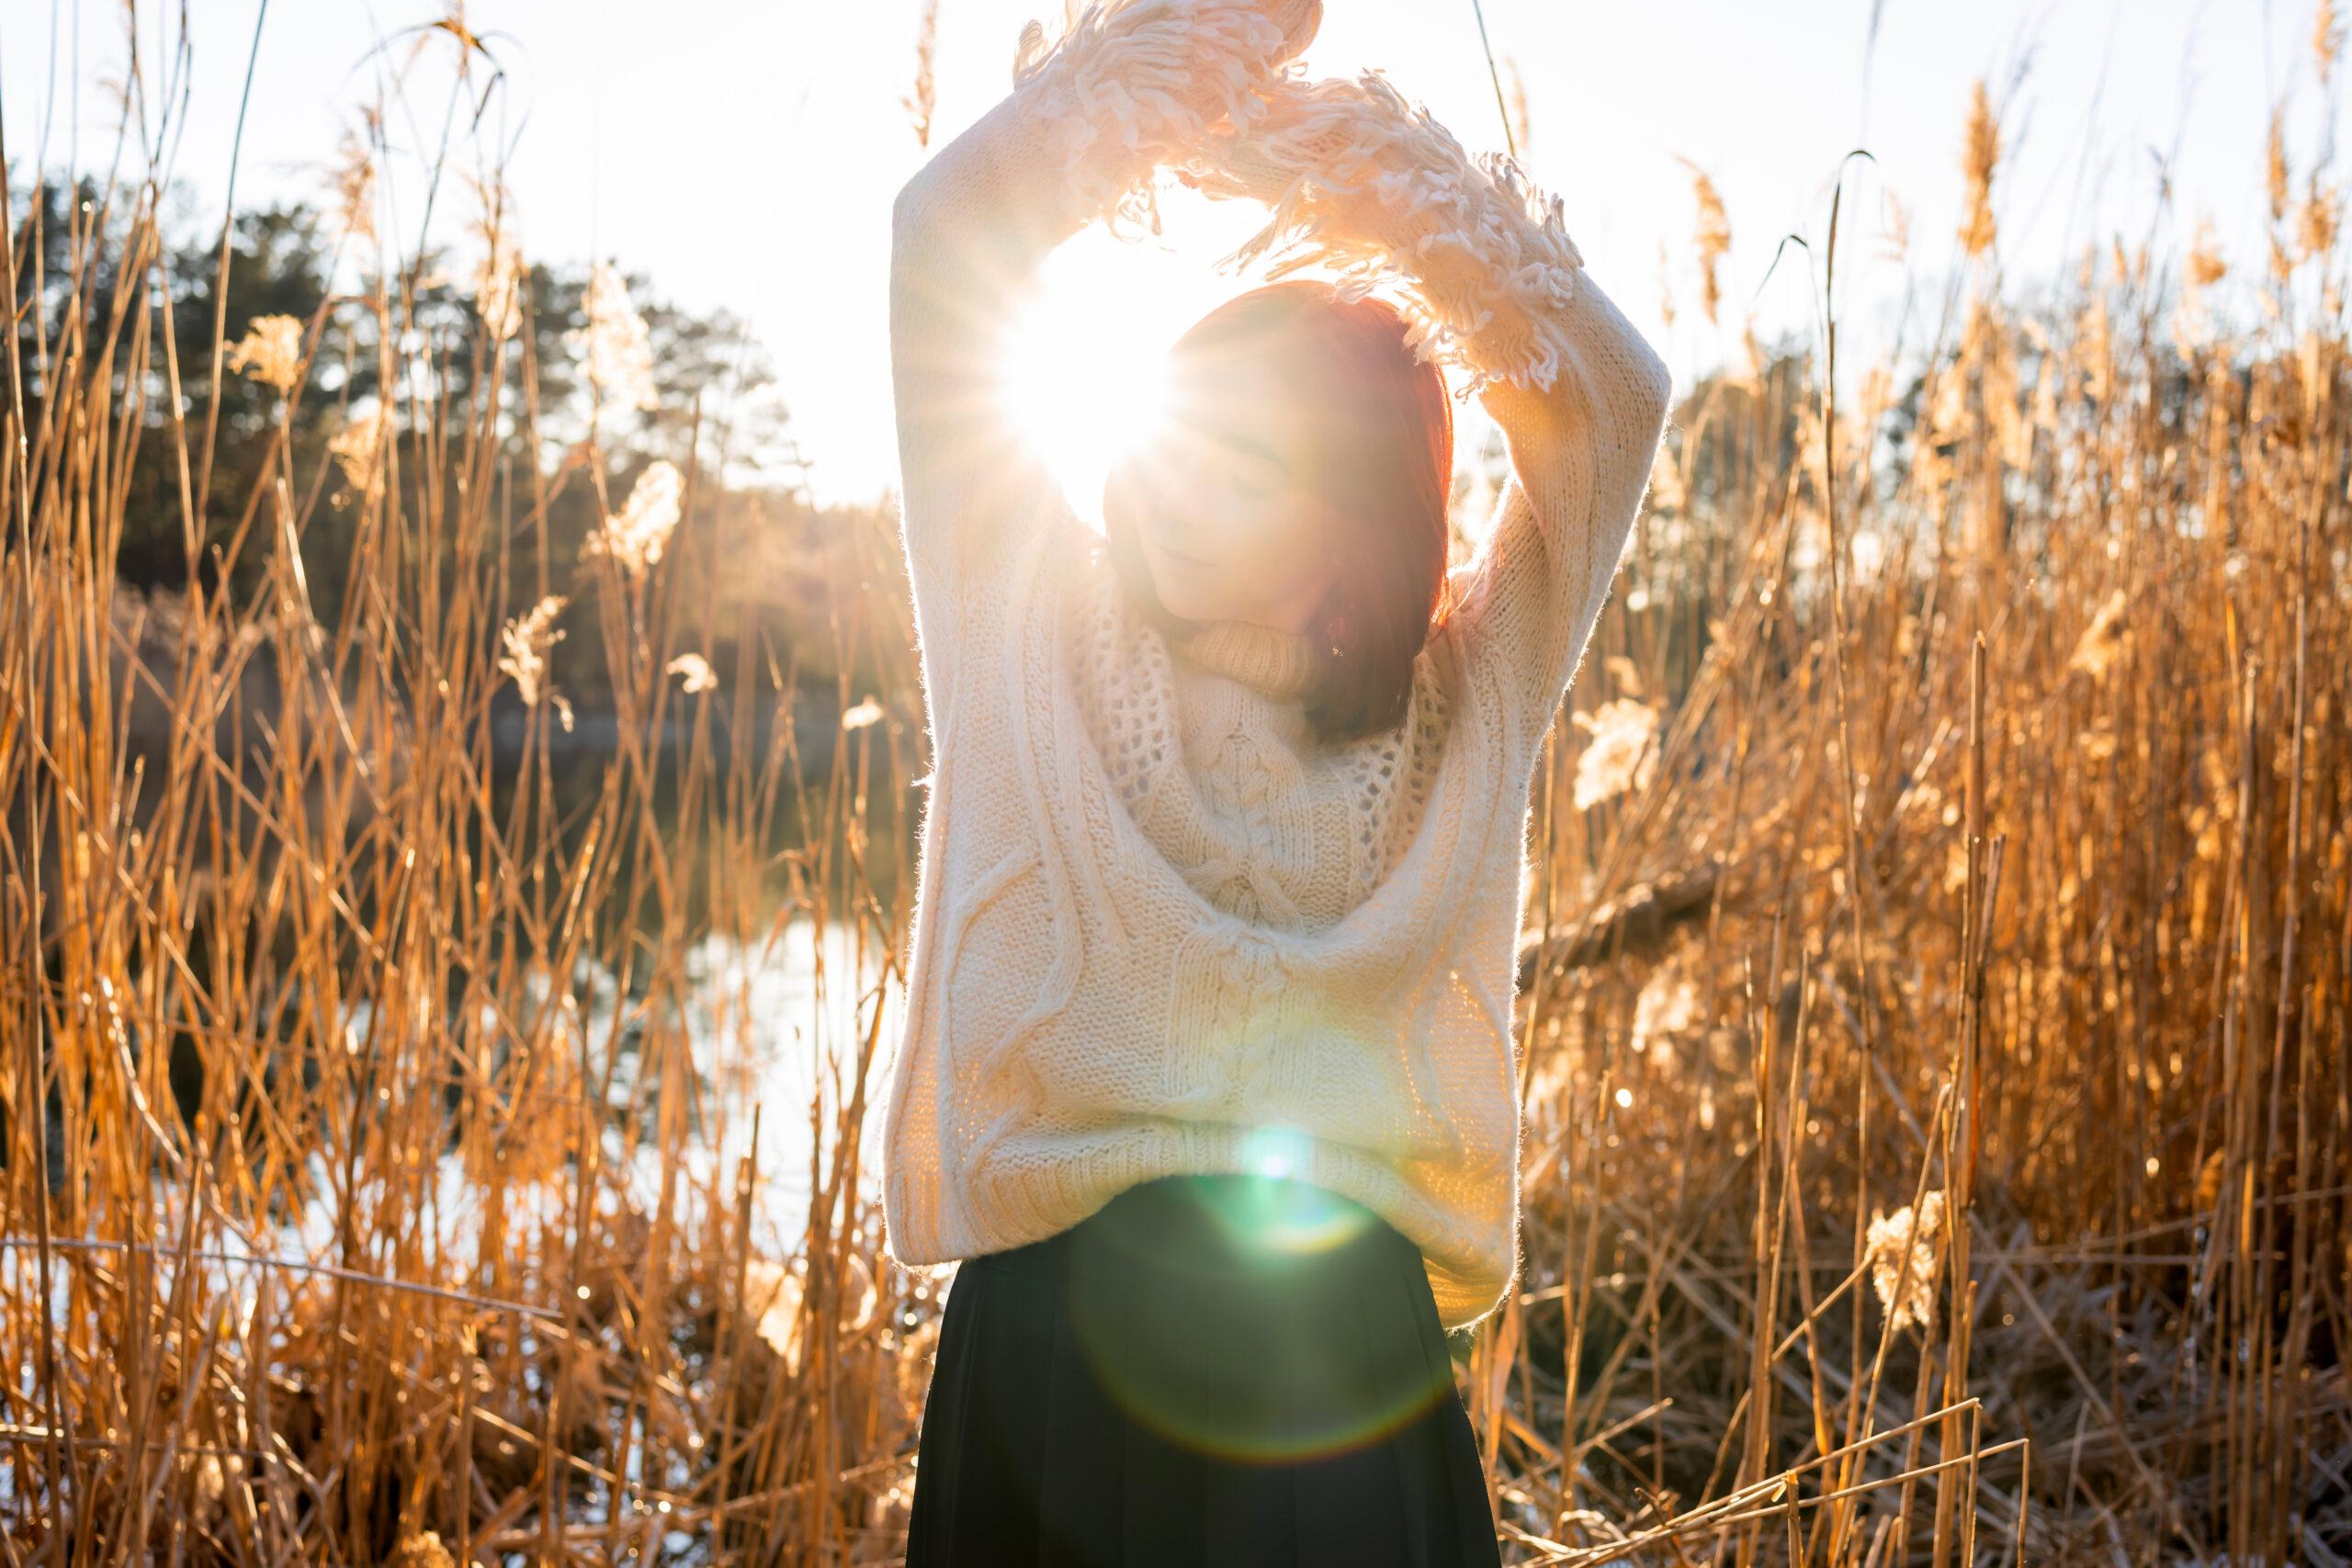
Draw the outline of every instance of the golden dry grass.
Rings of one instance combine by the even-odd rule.
[[[2352,642],[2346,339],[2334,293],[2333,231],[2259,284],[2273,320],[2249,335],[2214,340],[2151,255],[2095,256],[2061,306],[2025,316],[1973,269],[1951,302],[1952,340],[1864,380],[1862,409],[1827,407],[1814,363],[1713,382],[1683,412],[1629,577],[1599,633],[1575,706],[1665,696],[1659,747],[1605,807],[1575,808],[1589,744],[1562,730],[1537,807],[1544,868],[1529,964],[1531,1284],[1473,1362],[1526,1526],[1598,1560],[1611,1540],[1881,1432],[1907,1430],[1895,1447],[1821,1468],[1737,1531],[1686,1527],[1686,1545],[1843,1562],[2158,1559],[2337,1562],[2352,1552],[2352,1396],[2342,1358],[2352,1303],[2346,983],[2352,977],[2352,766],[2345,718]],[[1992,131],[1970,135],[1968,254],[1991,244]],[[2210,246],[2188,258],[2191,291],[2220,281]],[[1892,1325],[1883,1303],[1917,1299],[1926,1329]],[[1915,1297],[1905,1257],[1933,1272]]]
[[[469,402],[401,400],[310,466],[286,433],[232,527],[262,591],[141,603],[111,570],[138,444],[201,476],[212,438],[174,412],[219,368],[174,363],[165,293],[96,288],[100,260],[135,279],[158,265],[153,193],[128,187],[71,220],[71,278],[33,276],[48,251],[12,212],[8,288],[40,343],[8,389],[0,605],[0,920],[8,934],[0,1117],[0,1562],[888,1562],[898,1552],[938,1292],[884,1258],[861,1138],[906,928],[921,735],[896,542],[876,528],[842,540],[828,592],[829,635],[888,688],[831,692],[839,736],[795,730],[790,655],[748,660],[732,689],[697,690],[756,500],[729,496],[673,533],[662,488],[610,494],[599,455],[536,468],[526,332],[431,337],[475,367]],[[2235,337],[2198,325],[2158,255],[2096,256],[2063,306],[2025,315],[1979,270],[1953,296],[1948,340],[1861,378],[1861,407],[1832,406],[1812,356],[1713,380],[1683,409],[1645,522],[1540,782],[1524,984],[1527,1276],[1462,1364],[1511,1561],[1854,1563],[2352,1559],[2347,995],[2352,979],[2352,357],[2328,280],[2342,274],[2324,170],[2297,214],[2280,151],[2271,319]],[[804,1100],[760,1107],[753,984],[713,950],[773,963],[792,945],[836,999],[810,1007]],[[566,711],[537,665],[557,631],[605,644],[616,751],[578,795],[551,760]],[[245,368],[289,389],[311,373],[336,311],[414,324],[397,260],[374,292],[255,342]],[[357,496],[363,520],[336,625],[316,624],[300,545],[327,485]],[[594,486],[606,546],[574,563],[550,555],[548,505]],[[1999,136],[1988,115],[1971,133],[1969,254],[1990,249]],[[489,733],[494,694],[529,692],[520,776],[500,778]],[[634,376],[626,321],[611,321],[608,383]],[[481,281],[495,329],[514,298],[496,261]],[[2208,245],[2188,265],[2195,288],[2222,280]]]

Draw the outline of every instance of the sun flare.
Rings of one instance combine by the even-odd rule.
[[[1146,435],[1164,408],[1165,349],[1186,325],[1098,286],[1099,278],[1081,274],[1067,288],[1048,285],[1021,321],[1008,352],[1003,389],[1020,435],[1039,453],[1057,478],[1072,508],[1090,526],[1101,527],[1103,481],[1118,456]]]
[[[1102,484],[1117,455],[1147,434],[1164,411],[1166,352],[1192,323],[1250,284],[1216,265],[1243,232],[1231,213],[1209,210],[1196,197],[1181,211],[1171,202],[1168,232],[1157,243],[1136,243],[1093,228],[1058,249],[1041,267],[1029,305],[1020,315],[1007,345],[1001,389],[1015,429],[1046,460],[1080,519],[1099,529]]]
[[[1064,245],[1045,261],[1006,340],[999,389],[1014,434],[1043,457],[1079,519],[1100,532],[1103,485],[1115,458],[1148,434],[1167,411],[1167,351],[1196,321],[1258,281],[1218,265],[1247,231],[1229,211],[1196,198],[1169,205],[1167,235],[1158,243],[1138,244],[1092,228]],[[1459,396],[1459,373],[1447,371],[1448,387],[1454,389],[1455,445],[1461,525],[1474,544],[1486,536],[1499,476],[1489,471],[1501,449],[1494,426],[1477,400]]]

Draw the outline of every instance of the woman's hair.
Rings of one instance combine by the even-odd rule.
[[[1407,344],[1408,326],[1395,307],[1377,299],[1345,299],[1329,284],[1296,280],[1255,289],[1219,307],[1190,329],[1170,352],[1180,374],[1188,359],[1245,360],[1299,409],[1307,448],[1300,479],[1327,501],[1337,522],[1337,581],[1309,629],[1335,652],[1309,713],[1325,739],[1349,739],[1395,727],[1407,714],[1416,657],[1444,615],[1453,434],[1451,402],[1437,367],[1418,362]],[[1138,541],[1130,496],[1115,479],[1106,491],[1104,512],[1110,560],[1127,594],[1167,630],[1184,626],[1161,605]]]

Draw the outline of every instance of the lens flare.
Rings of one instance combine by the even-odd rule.
[[[1299,1168],[1308,1149],[1303,1134],[1273,1128],[1246,1143],[1250,1172],[1154,1181],[1128,1190],[1088,1223],[1070,1261],[1070,1324],[1097,1382],[1132,1417],[1172,1442],[1204,1452],[1255,1462],[1283,1462],[1339,1452],[1378,1440],[1421,1415],[1453,1386],[1450,1359],[1425,1348],[1435,1333],[1418,1250],[1358,1203],[1272,1168]]]
[[[1369,1211],[1351,1201],[1301,1179],[1312,1172],[1312,1142],[1304,1130],[1280,1125],[1255,1128],[1242,1140],[1241,1163],[1251,1179],[1233,1184],[1213,1208],[1238,1246],[1269,1253],[1299,1256],[1335,1250],[1358,1236],[1374,1220]]]
[[[1057,478],[1073,510],[1090,527],[1102,528],[1102,494],[1110,468],[1119,456],[1141,445],[1164,413],[1166,403],[1165,350],[1190,319],[1140,304],[1099,268],[1056,269],[1050,262],[1037,298],[1016,323],[1007,347],[1002,390],[1015,430]]]

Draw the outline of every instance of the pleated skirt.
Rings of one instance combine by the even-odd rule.
[[[1131,1188],[1081,1224],[1043,1242],[965,1261],[949,1292],[921,1437],[906,1563],[915,1568],[1498,1568],[1499,1555],[1478,1455],[1418,1248],[1365,1208],[1308,1183],[1258,1175],[1167,1178]]]

